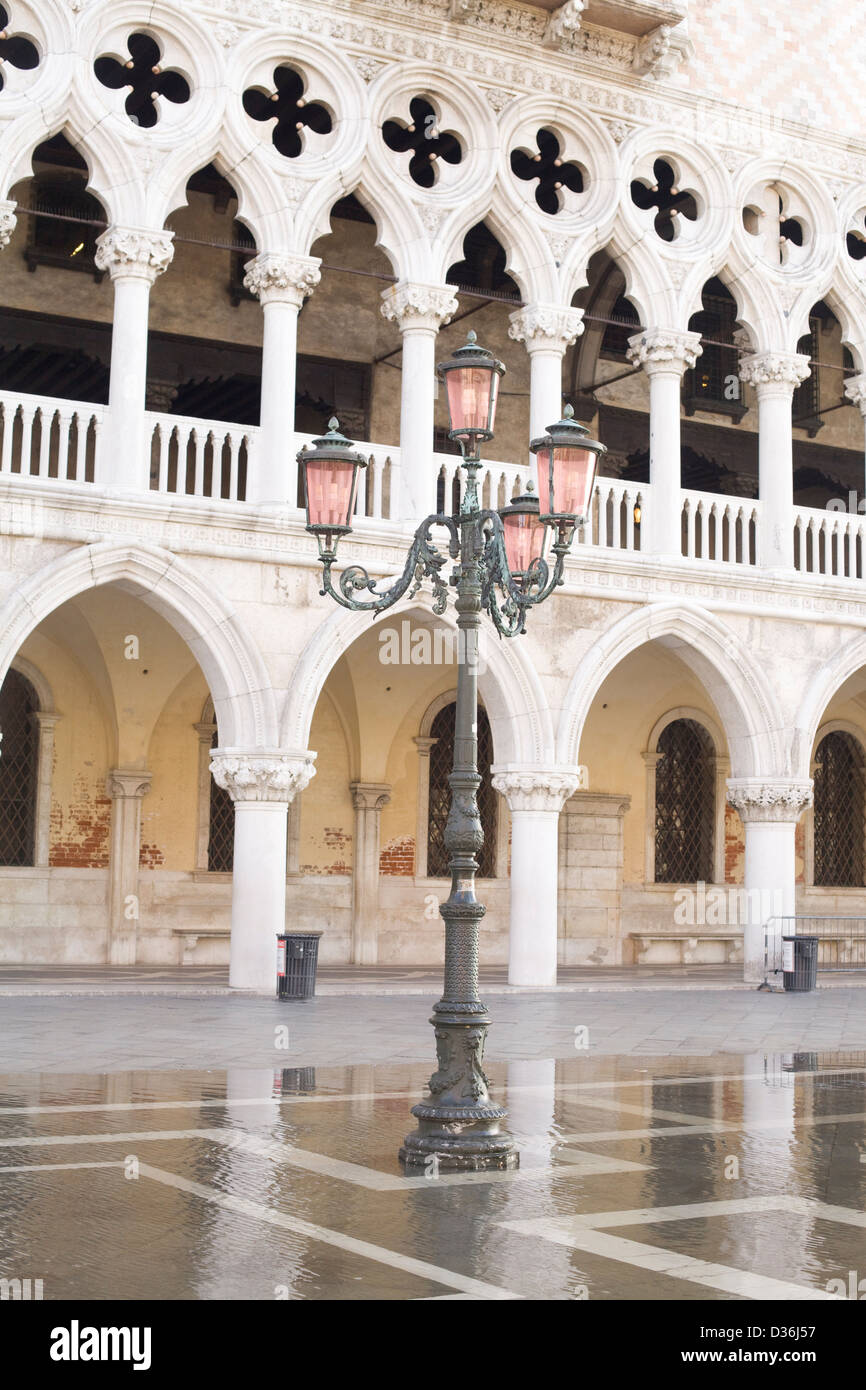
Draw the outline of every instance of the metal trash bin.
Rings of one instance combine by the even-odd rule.
[[[277,999],[305,999],[313,997],[315,992],[318,946],[322,932],[277,934]]]
[[[818,945],[818,936],[782,936],[782,965],[784,988],[786,992],[807,992],[816,989]]]

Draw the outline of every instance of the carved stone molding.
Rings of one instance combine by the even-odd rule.
[[[862,415],[866,418],[866,373],[849,378],[844,384],[844,394],[852,403],[858,406]]]
[[[639,76],[648,76],[656,80],[669,79],[681,65],[693,56],[694,47],[688,37],[684,24],[664,24],[658,26],[639,40],[633,60],[633,69]]]
[[[512,812],[536,811],[541,812],[560,812],[564,804],[577,790],[586,785],[586,768],[579,768],[570,773],[550,772],[539,770],[507,770],[498,772],[493,768],[492,786],[505,797]]]
[[[265,252],[251,259],[246,265],[243,285],[254,294],[263,305],[273,302],[289,303],[300,309],[305,299],[321,281],[320,259],[287,253]]]
[[[565,46],[576,34],[580,28],[583,11],[586,7],[586,0],[567,0],[550,15],[543,36],[543,43],[549,47],[559,48]]]
[[[396,323],[400,329],[425,328],[437,331],[443,324],[448,323],[459,306],[453,286],[414,283],[404,281],[383,291],[381,310],[383,317]]]
[[[106,793],[112,800],[123,799],[141,799],[150,791],[152,782],[152,773],[140,770],[112,769],[108,774],[106,780]]]
[[[16,203],[11,200],[0,200],[0,249],[5,248],[9,243],[17,225],[17,218],[15,213]]]
[[[211,757],[210,770],[218,786],[227,791],[234,802],[291,802],[297,793],[302,792],[315,774],[314,760],[317,754],[310,752],[292,754],[280,751],[257,751],[246,753],[230,750],[225,751],[215,750]]]
[[[357,810],[381,810],[391,801],[391,786],[387,784],[380,784],[353,782],[350,786],[353,807]]]
[[[582,309],[543,304],[532,304],[518,310],[509,315],[510,324],[507,335],[514,340],[526,343],[527,351],[531,352],[536,348],[557,348],[564,352],[567,347],[573,344],[584,329]]]
[[[740,379],[745,383],[754,387],[759,395],[777,392],[791,392],[809,376],[809,357],[803,354],[766,351],[741,358],[739,366]]]
[[[747,779],[728,779],[727,784],[728,800],[737,810],[743,822],[776,822],[783,823],[796,822],[803,811],[813,803],[813,784],[811,779],[772,779],[751,778]]]
[[[98,269],[109,272],[111,278],[136,276],[147,280],[152,284],[170,265],[174,254],[173,233],[165,230],[155,231],[117,226],[111,226],[97,238],[94,262]]]
[[[693,367],[701,350],[699,332],[649,328],[629,338],[628,358],[633,364],[642,366],[649,375],[655,372],[677,372],[681,374]]]

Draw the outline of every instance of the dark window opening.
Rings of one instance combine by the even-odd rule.
[[[14,867],[32,866],[34,862],[39,729],[35,716],[39,706],[35,690],[29,681],[15,670],[9,670],[0,690],[0,728],[2,732],[2,756],[0,760],[0,865]]]
[[[229,793],[217,784],[211,775],[210,784],[209,831],[208,846],[208,872],[233,872],[234,823],[234,804]],[[218,746],[218,732],[215,730],[211,745],[212,750]]]
[[[655,847],[655,881],[661,883],[682,883],[711,882],[713,878],[713,856],[715,791],[714,754],[712,740],[704,727],[692,719],[678,719],[667,726],[658,740],[659,757],[656,768]]]
[[[684,380],[683,402],[686,413],[691,416],[699,408],[729,414],[738,421],[747,412],[738,372],[738,353],[733,337],[737,314],[736,302],[721,281],[713,279],[704,287],[701,311],[691,317],[689,328],[700,333],[703,340],[701,352],[694,367],[686,372]]]
[[[105,273],[95,267],[96,240],[107,224],[106,214],[98,200],[87,191],[88,171],[84,160],[61,134],[37,147],[33,157],[34,175],[29,188],[28,236],[23,255],[30,271],[34,273],[39,265],[91,273],[98,284]]]
[[[858,742],[847,732],[836,731],[827,735],[818,746],[815,757],[814,788],[814,885],[831,887],[862,887],[864,883],[864,783],[863,774],[864,754]]]
[[[427,871],[429,877],[440,878],[449,876],[449,856],[444,843],[444,835],[451,799],[451,790],[448,779],[452,771],[454,750],[456,705],[451,703],[438,712],[432,723],[430,737],[437,740],[430,749],[430,773],[428,807],[428,844]],[[495,877],[496,856],[497,794],[491,783],[491,767],[493,760],[493,740],[486,712],[479,706],[478,715],[478,767],[482,780],[478,790],[478,804],[484,839],[483,847],[478,857],[479,876],[483,878]]]
[[[464,258],[450,267],[446,277],[446,282],[463,290],[484,292],[507,299],[520,301],[520,292],[515,282],[506,272],[506,253],[500,242],[484,223],[480,223],[469,230],[464,239],[463,246]]]
[[[794,427],[804,429],[808,432],[810,438],[814,437],[825,423],[820,416],[820,384],[818,363],[820,318],[810,315],[809,332],[798,341],[797,351],[810,357],[810,374],[794,391],[792,401],[792,422]]]
[[[614,303],[605,328],[600,351],[600,356],[620,360],[626,360],[630,337],[640,329],[640,319],[633,305],[625,296],[620,296]]]

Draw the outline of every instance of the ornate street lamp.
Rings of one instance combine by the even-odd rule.
[[[452,796],[444,837],[450,855],[451,893],[440,909],[445,925],[444,994],[433,1010],[438,1065],[429,1082],[430,1096],[411,1109],[419,1124],[405,1139],[399,1157],[406,1167],[471,1169],[515,1167],[520,1160],[512,1137],[500,1128],[508,1112],[490,1099],[482,1062],[489,1015],[478,994],[478,937],[484,908],[474,894],[483,835],[476,796],[481,780],[477,767],[477,686],[478,642],[482,610],[488,613],[501,636],[512,637],[524,631],[528,609],[544,600],[562,580],[564,562],[577,526],[588,519],[598,459],[605,449],[572,419],[572,411],[530,446],[539,458],[539,497],[530,489],[500,511],[479,508],[477,481],[481,443],[492,438],[499,381],[506,368],[469,333],[467,343],[438,367],[446,386],[452,438],[459,442],[467,481],[458,515],[429,515],[417,529],[401,576],[382,592],[364,568],[353,564],[341,572],[336,590],[331,578],[340,536],[350,531],[360,470],[365,461],[330,421],[330,432],[297,456],[305,477],[308,531],[317,536],[323,569],[323,592],[348,609],[380,612],[418,591],[425,577],[432,581],[435,614],[446,611],[450,583],[456,590],[457,624],[460,636],[453,771],[449,779]],[[449,535],[447,557],[430,538],[433,526],[442,527]],[[449,583],[441,575],[449,555],[454,563]],[[552,566],[545,557],[549,540],[555,560]]]

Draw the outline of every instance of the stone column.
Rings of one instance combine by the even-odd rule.
[[[764,977],[764,926],[771,917],[795,916],[795,837],[797,822],[812,800],[812,779],[751,778],[728,780],[728,800],[737,809],[745,828],[745,888],[748,900],[747,920],[744,926],[744,980],[759,983]]]
[[[400,465],[396,479],[392,462],[391,484],[392,514],[391,519],[405,520],[415,524],[436,509],[436,482],[433,466],[433,450],[436,336],[441,326],[450,321],[458,306],[454,288],[450,286],[412,283],[403,281],[383,292],[381,312],[385,318],[397,324],[402,335],[401,419],[400,428]]]
[[[565,352],[583,331],[583,309],[533,303],[510,314],[509,338],[525,343],[530,359],[530,414],[529,425],[530,439],[543,435],[549,425],[562,417],[562,363]]]
[[[8,246],[15,231],[17,223],[17,219],[15,210],[17,206],[16,201],[0,199],[0,251]]]
[[[759,455],[759,497],[761,505],[758,552],[759,564],[772,569],[793,569],[794,554],[792,398],[794,390],[809,374],[809,357],[802,354],[767,351],[743,357],[740,361],[740,379],[755,388],[758,403]]]
[[[31,716],[38,730],[38,760],[34,847],[34,866],[48,866],[50,857],[50,824],[52,780],[56,725],[61,716],[57,713],[38,711]]]
[[[513,985],[548,987],[556,984],[558,924],[558,821],[562,806],[580,784],[580,774],[531,770],[519,771],[493,768],[492,786],[506,797],[511,813],[511,873],[510,896],[509,983]]]
[[[650,480],[651,490],[647,544],[644,543],[644,523],[641,528],[641,548],[656,554],[680,557],[682,553],[681,430],[681,386],[684,372],[693,367],[700,352],[700,333],[655,328],[643,330],[629,339],[628,359],[648,373],[650,388]]]
[[[152,773],[140,770],[113,769],[108,775],[106,785],[107,794],[112,800],[110,835],[109,948],[108,955],[109,963],[117,965],[130,965],[136,962],[137,933],[140,912],[139,891],[139,871],[141,828],[141,802],[151,787]]]
[[[127,490],[146,492],[149,484],[150,448],[145,446],[144,423],[150,290],[157,277],[167,269],[173,257],[173,232],[111,226],[97,238],[95,264],[99,269],[108,271],[114,285],[114,301],[107,428],[101,436],[95,481]]]
[[[376,965],[378,957],[378,922],[380,827],[381,811],[390,800],[390,785],[354,782],[349,785],[355,810],[353,880],[353,963],[363,965]]]
[[[258,749],[247,752],[230,749],[214,749],[211,758],[211,771],[218,785],[230,793],[235,806],[235,826],[232,895],[230,987],[266,995],[275,993],[276,969],[276,935],[285,931],[287,810],[290,800],[306,787],[314,773],[314,752],[293,754],[277,750]]]
[[[856,405],[859,409],[864,421],[864,429],[866,429],[866,373],[846,379],[844,386],[844,393],[851,403]],[[866,465],[864,465],[864,474],[863,497],[866,498]],[[866,458],[866,440],[864,440],[864,458]],[[2,235],[2,223],[0,223],[0,235]]]
[[[245,269],[244,284],[260,301],[263,311],[263,334],[260,430],[247,481],[247,500],[259,504],[296,507],[298,494],[297,464],[294,445],[298,316],[305,299],[320,282],[320,259],[287,253],[265,252],[250,260]],[[327,420],[322,418],[321,434],[327,431]]]

